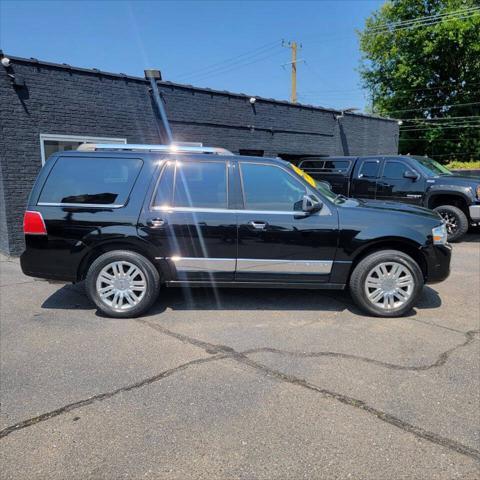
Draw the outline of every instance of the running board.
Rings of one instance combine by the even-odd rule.
[[[164,283],[168,287],[187,287],[191,288],[206,287],[229,288],[251,288],[290,289],[312,289],[341,290],[345,289],[346,284],[320,283],[305,283],[297,282],[293,283],[285,282],[258,282],[234,281],[230,282],[224,281],[213,282],[209,281],[168,281]]]

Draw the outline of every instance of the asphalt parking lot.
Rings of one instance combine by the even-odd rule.
[[[209,479],[474,479],[480,476],[480,233],[471,234],[454,248],[452,274],[446,282],[426,288],[418,308],[405,319],[366,318],[352,304],[347,293],[305,291],[247,290],[192,291],[164,290],[150,315],[136,320],[107,319],[97,315],[80,286],[52,285],[23,276],[16,261],[3,258],[0,263],[1,339],[1,479],[118,479],[122,478]]]

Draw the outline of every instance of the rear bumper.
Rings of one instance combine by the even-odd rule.
[[[438,283],[446,279],[450,273],[450,266],[452,247],[448,244],[444,245],[430,245],[423,248],[423,252],[426,263],[426,283],[431,284]]]
[[[469,208],[469,213],[470,217],[473,222],[480,222],[480,204],[478,205],[470,205]]]
[[[23,273],[28,276],[48,280],[63,282],[76,282],[76,273],[78,266],[78,262],[77,258],[73,256],[67,257],[64,255],[59,255],[58,251],[54,249],[44,248],[38,248],[41,242],[48,243],[46,238],[29,240],[31,239],[26,238],[26,242],[27,246],[25,251],[20,255],[20,265]]]

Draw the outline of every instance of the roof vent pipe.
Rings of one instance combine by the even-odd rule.
[[[144,70],[145,77],[150,83],[153,98],[158,110],[159,116],[160,116],[161,124],[157,126],[159,130],[160,139],[163,144],[169,144],[173,143],[173,136],[166,113],[158,88],[157,82],[162,80],[160,70]]]

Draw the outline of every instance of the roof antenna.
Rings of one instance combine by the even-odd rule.
[[[173,144],[173,136],[166,113],[158,88],[157,82],[162,80],[161,74],[159,70],[154,70],[150,69],[144,71],[146,80],[149,80],[151,88],[154,101],[157,107],[161,122],[161,126],[157,124],[157,125],[162,143],[167,144]]]

